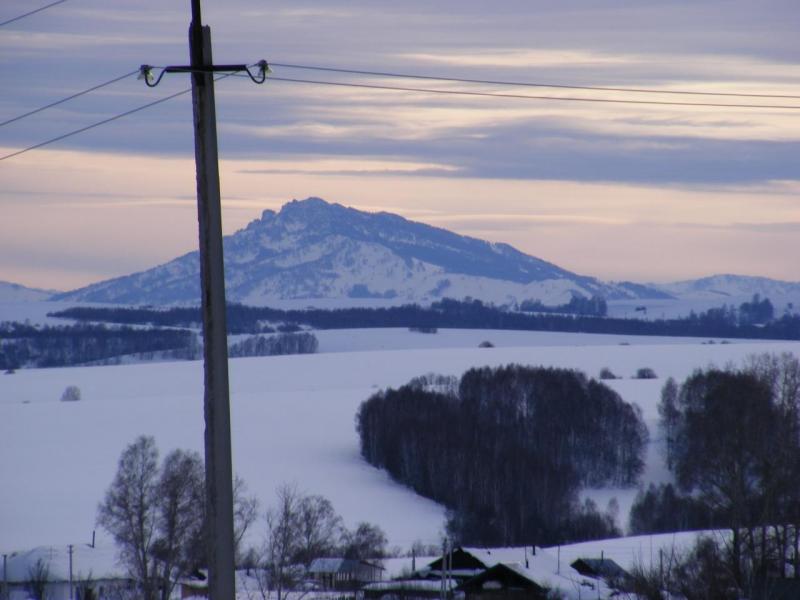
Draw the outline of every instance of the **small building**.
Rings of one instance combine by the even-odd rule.
[[[380,581],[382,577],[383,567],[375,563],[357,559],[333,558],[316,558],[310,565],[307,573],[323,590],[353,590],[360,589],[363,585],[373,582]]]
[[[8,585],[8,600],[26,600],[32,596],[32,588],[39,587],[48,600],[109,600],[119,598],[121,590],[133,590],[133,582],[125,569],[118,564],[114,546],[93,546],[86,544],[72,545],[72,584],[70,590],[70,546],[41,546],[29,550],[6,554],[4,564],[0,561],[0,586]]]
[[[446,598],[452,598],[457,584],[453,579],[442,580],[430,579],[404,579],[406,580],[383,581],[366,584],[362,589],[364,600],[425,600],[441,598],[443,590]]]
[[[458,590],[464,593],[465,600],[546,600],[548,589],[522,568],[507,564],[500,563],[487,569],[458,586]]]
[[[571,563],[571,567],[584,576],[600,579],[610,583],[620,583],[629,578],[629,573],[614,561],[607,558],[579,558]]]
[[[537,551],[535,547],[520,546],[516,547],[482,548],[476,547],[458,547],[449,553],[446,568],[449,576],[462,582],[500,563],[513,563],[530,564],[535,558]],[[444,556],[426,565],[427,573],[434,578],[440,577],[445,564]]]
[[[568,564],[562,563],[558,551],[554,554],[541,548],[528,546],[488,548],[460,547],[452,552],[452,558],[448,562],[447,574],[460,583],[455,589],[456,595],[463,592],[464,600],[539,600],[551,593],[568,600],[582,600],[586,598],[612,598],[614,591],[605,580],[584,576]],[[443,558],[439,558],[417,574],[435,579],[442,576],[441,569],[444,565]]]

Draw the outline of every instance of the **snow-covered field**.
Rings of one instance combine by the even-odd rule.
[[[320,354],[231,360],[232,419],[235,468],[266,507],[273,499],[276,486],[293,481],[304,491],[326,495],[350,527],[362,520],[378,523],[386,531],[392,545],[408,546],[414,541],[438,542],[443,520],[443,508],[413,494],[361,460],[353,418],[360,403],[380,387],[402,385],[412,377],[431,371],[456,375],[473,366],[515,363],[579,368],[595,377],[603,366],[626,378],[607,382],[627,400],[638,403],[655,435],[656,405],[663,381],[668,375],[681,379],[698,367],[739,361],[750,353],[790,351],[800,355],[800,342],[744,342],[709,345],[697,340],[550,333],[441,330],[435,335],[396,330],[320,331]],[[154,435],[163,454],[174,448],[203,449],[202,362],[175,362],[123,366],[25,370],[0,378],[0,551],[13,551],[44,544],[81,543],[91,539],[97,505],[114,474],[119,452],[139,434]],[[602,507],[611,496],[618,497],[623,523],[635,491],[604,490],[593,493]],[[655,442],[649,455],[646,481],[665,478]],[[67,385],[78,385],[83,393],[81,402],[58,402]],[[653,367],[659,380],[629,379],[638,367]],[[497,347],[479,350],[478,342],[490,339]],[[252,541],[257,542],[263,528],[261,523]]]

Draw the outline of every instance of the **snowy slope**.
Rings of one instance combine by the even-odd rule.
[[[708,536],[722,543],[726,538],[726,531],[691,531],[683,532],[624,537],[592,541],[547,548],[544,549],[549,556],[560,556],[560,566],[568,565],[580,558],[598,558],[603,557],[612,560],[629,572],[637,568],[648,570],[659,565],[660,555],[666,564],[672,558],[681,558],[690,550],[700,536]]]
[[[18,284],[2,281],[0,281],[0,303],[6,303],[29,302],[42,301],[46,300],[57,292],[26,287]]]
[[[619,299],[608,302],[609,316],[628,318],[647,318],[651,319],[685,317],[691,311],[698,313],[727,304],[736,307],[745,302],[749,302],[756,293],[763,298],[769,298],[773,305],[777,318],[786,313],[800,313],[800,282],[781,281],[768,278],[727,274],[663,284],[648,284],[648,289],[657,289],[670,295],[672,299],[653,298],[629,299]],[[646,312],[641,311],[642,307],[646,308]]]
[[[262,217],[225,239],[226,279],[228,299],[256,306],[288,299],[303,299],[311,303],[323,299],[386,300],[393,302],[430,302],[444,297],[461,298],[468,296],[502,304],[534,298],[549,304],[566,303],[575,293],[587,296],[598,293],[610,298],[668,297],[664,292],[627,283],[608,284],[561,269],[555,265],[523,253],[506,244],[491,243],[405,219],[390,213],[367,213],[314,198],[284,204],[280,212],[264,211]],[[137,304],[198,303],[199,268],[196,251],[150,270],[102,282],[57,297],[56,299]]]
[[[649,284],[671,294],[676,295],[682,298],[711,299],[726,301],[731,298],[743,298],[749,300],[753,295],[758,294],[762,297],[777,297],[792,296],[800,298],[800,282],[790,282],[771,279],[762,277],[722,274],[699,279],[683,281],[666,284]]]
[[[556,345],[554,338],[538,346],[537,337],[514,336],[514,332],[479,332],[475,338],[462,334],[464,347],[375,351],[389,344],[376,329],[372,343],[362,340],[360,346],[372,350],[283,357],[235,359],[231,363],[232,414],[235,467],[266,506],[273,500],[275,487],[284,482],[296,482],[301,489],[328,496],[350,526],[363,519],[381,524],[393,545],[409,546],[415,540],[438,543],[444,509],[391,481],[386,474],[367,465],[360,457],[353,418],[360,403],[380,387],[401,385],[411,378],[430,371],[458,375],[471,366],[513,363],[575,367],[595,376],[605,366],[628,378],[638,367],[651,366],[662,379],[650,380],[619,379],[608,383],[627,400],[639,404],[652,431],[657,418],[656,405],[664,376],[686,377],[695,367],[737,361],[751,353],[768,350],[800,352],[799,343],[748,342],[726,345],[705,345],[685,339],[669,344],[648,344],[629,336],[624,346],[608,336],[605,345],[592,345],[595,336],[569,336],[569,345]],[[5,479],[0,492],[0,551],[22,549],[45,544],[66,544],[90,539],[97,505],[113,476],[120,451],[139,434],[154,435],[163,454],[176,447],[201,450],[203,437],[202,406],[202,364],[198,361],[111,367],[89,367],[20,371],[12,375],[0,375],[0,471]],[[649,458],[647,479],[664,477],[655,439]],[[66,385],[79,385],[83,399],[75,404],[57,401]],[[612,494],[619,499],[623,522],[635,491],[601,491],[596,494]],[[473,343],[488,336],[501,347],[479,350]],[[342,346],[349,332],[339,332],[340,340],[330,339],[323,343]],[[515,345],[504,348],[502,334]],[[412,334],[422,341],[438,337]],[[257,542],[263,526],[254,531]]]

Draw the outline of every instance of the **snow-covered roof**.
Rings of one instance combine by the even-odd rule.
[[[529,546],[520,546],[516,547],[504,547],[490,548],[468,547],[462,547],[461,550],[468,553],[478,560],[487,567],[490,567],[500,563],[517,563],[525,564],[526,558],[530,561],[533,556],[539,549]]]
[[[354,571],[363,565],[376,568],[383,569],[379,564],[372,562],[362,560],[341,558],[318,558],[313,560],[308,570],[309,573],[316,574],[322,574],[348,572]]]
[[[383,575],[385,579],[395,579],[409,576],[415,571],[423,570],[426,566],[435,561],[439,557],[431,556],[418,556],[414,559],[411,557],[402,557],[383,559],[381,562],[384,568]]]
[[[503,565],[523,577],[543,587],[560,591],[563,597],[571,600],[585,598],[589,589],[593,590],[592,597],[609,598],[613,592],[604,582],[582,576],[568,565],[562,565],[558,571],[554,568],[557,564],[555,558],[544,552],[538,555],[540,560],[527,566],[519,563],[508,563]]]
[[[607,558],[581,558],[572,563],[573,568],[580,572],[585,570],[587,575],[596,575],[606,578],[610,578],[624,577],[627,573],[621,566],[611,559]]]
[[[25,551],[15,552],[7,555],[8,582],[24,582],[30,579],[30,571],[40,559],[48,569],[48,578],[52,581],[69,581],[69,551],[67,545],[61,546],[41,546]],[[106,579],[124,579],[128,577],[128,571],[118,564],[116,548],[112,545],[98,545],[94,547],[84,544],[75,544],[73,548],[73,580],[82,580],[90,577],[95,580]],[[0,581],[4,577],[2,561],[0,561]]]
[[[482,548],[476,547],[465,547],[459,548],[484,564],[487,569],[498,568],[506,568],[542,587],[560,590],[563,596],[569,600],[587,597],[587,592],[591,591],[592,597],[609,598],[613,591],[604,582],[588,577],[583,576],[569,565],[574,559],[568,559],[572,546],[562,546],[560,560],[556,548],[547,549],[539,547],[520,546],[516,547]],[[482,570],[476,569],[451,572],[454,577],[478,575]],[[434,580],[435,584],[439,585],[439,580]]]

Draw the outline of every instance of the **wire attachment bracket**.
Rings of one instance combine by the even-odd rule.
[[[214,65],[194,67],[190,66],[172,66],[160,67],[144,64],[140,66],[139,71],[138,79],[144,80],[147,86],[152,88],[157,86],[161,81],[165,74],[170,73],[225,73],[232,74],[245,72],[254,83],[259,84],[263,84],[266,80],[268,74],[272,72],[267,61],[263,59],[253,65],[241,64],[236,64]],[[155,73],[158,68],[160,71],[156,77]]]

